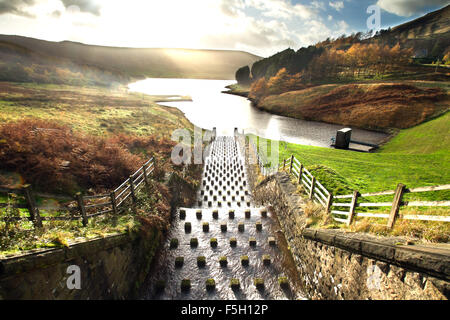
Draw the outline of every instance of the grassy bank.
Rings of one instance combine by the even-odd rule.
[[[280,161],[293,155],[302,162],[311,173],[330,191],[335,195],[352,193],[354,189],[362,193],[389,190],[395,189],[398,183],[402,183],[411,188],[415,187],[448,184],[450,179],[450,111],[439,117],[408,129],[402,130],[391,140],[374,153],[365,153],[309,146],[280,142],[279,149]],[[311,203],[304,207],[311,227],[342,228],[354,231],[370,232],[380,235],[400,235],[437,242],[447,242],[450,238],[449,223],[399,220],[393,230],[387,230],[385,219],[364,219],[358,218],[356,223],[349,227],[335,222],[319,207]],[[403,199],[444,200],[450,199],[450,191],[432,192],[408,194]],[[449,209],[445,207],[439,208],[416,208],[401,209],[401,214],[449,215]],[[376,198],[382,201],[392,201],[392,196]],[[389,212],[388,208],[376,208],[376,212]]]
[[[81,240],[118,233],[129,232],[144,227],[149,223],[168,223],[168,217],[170,197],[166,188],[160,183],[167,172],[176,172],[182,175],[183,180],[195,185],[199,180],[199,173],[172,164],[168,158],[175,142],[170,140],[172,132],[179,128],[194,129],[192,125],[178,109],[157,105],[156,101],[165,100],[160,96],[150,96],[96,87],[86,87],[26,84],[0,82],[0,183],[12,188],[19,187],[24,183],[31,183],[34,191],[45,193],[61,193],[71,195],[78,190],[86,194],[96,194],[110,191],[129,176],[151,156],[157,158],[151,197],[143,193],[139,196],[140,204],[136,213],[129,210],[117,218],[109,215],[90,218],[88,226],[83,226],[80,221],[45,221],[43,229],[36,229],[30,221],[0,221],[0,255],[40,248],[67,246],[72,240]],[[0,209],[0,216],[19,217],[24,209],[17,210],[11,207]],[[13,195],[1,194],[0,202],[15,201]],[[58,196],[49,200],[51,205],[58,205]],[[43,204],[37,199],[38,205]],[[105,180],[100,182],[97,178]]]
[[[175,108],[166,107],[156,104],[157,101],[164,101],[164,97],[158,96],[152,96],[136,93],[129,93],[125,90],[112,90],[99,87],[85,87],[54,85],[20,84],[5,82],[0,82],[0,122],[12,121],[25,118],[34,118],[58,121],[61,124],[71,126],[74,130],[96,135],[108,135],[122,133],[141,135],[148,135],[152,134],[162,137],[170,137],[173,131],[178,128],[193,128],[192,124],[185,118],[182,112]]]
[[[338,186],[333,180],[337,180],[344,191],[359,190],[365,192],[371,192],[394,189],[399,182],[411,187],[445,184],[450,181],[450,126],[450,112],[439,117],[409,129],[402,130],[396,136],[374,153],[363,153],[334,149],[300,145],[280,142],[280,159],[286,158],[293,154],[308,167],[323,177],[318,177],[325,186],[329,186],[330,190],[339,193]]]

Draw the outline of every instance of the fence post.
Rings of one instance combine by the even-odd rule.
[[[405,185],[401,184],[398,184],[395,192],[393,201],[388,221],[387,225],[389,229],[392,229],[398,216],[400,206],[403,194],[405,189]]]
[[[347,225],[350,225],[352,222],[355,214],[356,204],[357,206],[357,201],[359,196],[359,192],[358,191],[354,191],[351,204],[349,213],[347,223]]]
[[[147,170],[145,164],[143,167],[143,171],[144,181],[147,188],[149,187],[149,184],[147,174]]]
[[[312,200],[313,198],[315,183],[316,178],[313,176],[312,175],[311,187],[310,191],[309,198],[310,199]]]
[[[286,163],[286,159],[284,159],[283,162],[283,171],[285,169]]]
[[[117,206],[116,202],[115,193],[113,190],[110,194],[110,197],[112,206],[113,214],[116,215],[117,215],[118,211],[117,213]]]
[[[82,192],[79,192],[75,194],[80,213],[82,217],[82,222],[83,226],[86,226],[88,223],[88,218],[86,214],[83,197],[81,193]]]
[[[293,163],[294,155],[291,155],[290,164],[290,169],[289,173],[292,173]]]
[[[30,215],[30,220],[34,223],[36,227],[42,227],[42,220],[39,213],[39,210],[36,205],[32,193],[31,185],[26,185],[24,186],[23,187],[23,193],[25,197]]]
[[[328,213],[330,213],[331,209],[331,205],[333,200],[333,196],[330,192],[327,198],[327,202],[326,211]]]
[[[137,200],[135,192],[135,189],[132,176],[130,176],[129,181],[130,187],[130,191],[132,199],[132,209],[135,214],[136,212],[136,204]]]
[[[299,174],[298,178],[298,182],[301,186],[301,179],[303,171],[303,164],[300,164]]]

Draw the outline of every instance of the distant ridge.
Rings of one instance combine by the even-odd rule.
[[[402,24],[392,28],[391,33],[401,38],[414,39],[420,39],[432,37],[438,35],[448,34],[450,31],[450,4],[441,9],[431,12],[423,16],[411,21]]]
[[[114,73],[119,73],[138,78],[151,77],[186,78],[225,79],[234,79],[236,69],[243,65],[251,65],[262,57],[245,52],[229,50],[150,48],[133,48],[92,45],[69,41],[54,42],[13,35],[0,35],[0,44],[6,45],[11,44],[30,51],[30,54],[44,56],[48,59],[53,58],[59,60],[64,59],[77,64],[101,69]],[[24,54],[18,51],[18,55]]]

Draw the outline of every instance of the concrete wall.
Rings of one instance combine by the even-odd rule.
[[[285,173],[280,173],[268,178],[255,187],[254,192],[255,200],[261,204],[271,205],[278,218],[294,258],[306,294],[313,299],[448,299],[450,295],[450,253],[448,246],[398,245],[399,238],[382,238],[364,234],[344,232],[343,230],[319,230],[305,228],[305,217],[299,205],[304,201],[294,192],[296,188]]]
[[[63,249],[41,250],[0,261],[0,299],[122,299],[134,297],[147,274],[154,254],[160,242],[161,233],[154,229],[144,234],[122,234],[75,244]],[[67,285],[67,278],[73,274],[67,270],[70,265],[75,265],[80,268],[81,282],[81,289],[69,289]]]

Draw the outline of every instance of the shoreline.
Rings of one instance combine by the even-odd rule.
[[[380,133],[389,135],[379,143],[380,147],[397,135],[399,131],[427,122],[447,112],[449,109],[436,109],[434,114],[430,115],[422,121],[414,125],[408,127],[402,128],[390,126],[391,127],[373,127],[368,123],[369,126],[363,125],[359,125],[355,123],[344,123],[339,121],[339,117],[332,119],[327,120],[322,118],[320,114],[316,116],[313,114],[303,117],[292,116],[292,113],[285,112],[293,107],[289,103],[283,104],[281,100],[278,108],[266,108],[263,103],[262,105],[253,99],[248,98],[249,92],[244,90],[240,91],[236,90],[233,86],[227,86],[228,90],[226,91],[222,91],[222,93],[234,95],[246,98],[251,101],[252,107],[270,114],[286,117],[292,119],[325,123],[329,124],[338,125]],[[268,96],[274,98],[276,98],[281,95]]]
[[[389,135],[378,145],[380,146],[384,144],[396,135],[400,129],[390,128],[381,129],[373,128],[361,127],[353,125],[346,125],[339,123],[325,121],[314,119],[309,119],[293,117],[287,115],[281,112],[275,112],[271,110],[266,110],[265,108],[259,107],[256,101],[248,97],[249,92],[239,92],[233,91],[230,87],[228,91],[221,91],[221,93],[227,94],[234,95],[246,98],[251,102],[253,107],[259,110],[275,115],[286,117],[292,119],[324,123],[329,124],[347,126],[353,127],[359,129],[376,132],[379,133],[383,133]]]

